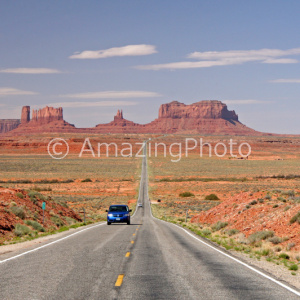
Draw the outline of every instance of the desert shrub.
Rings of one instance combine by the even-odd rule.
[[[240,230],[234,229],[229,229],[224,232],[228,235],[231,236],[232,236],[240,232],[238,231]]]
[[[15,235],[21,237],[21,236],[29,234],[31,232],[30,228],[25,225],[20,224],[16,224],[14,232]]]
[[[65,225],[64,223],[59,216],[55,215],[51,217],[51,221],[57,226],[60,227]]]
[[[263,249],[261,253],[262,256],[268,256],[270,252],[270,250],[268,249]]]
[[[278,204],[276,204],[272,206],[274,207],[272,208],[277,208],[278,206]]]
[[[288,254],[284,253],[281,253],[279,256],[279,258],[286,259],[288,260],[290,258]]]
[[[44,232],[45,230],[41,224],[35,221],[30,220],[26,220],[25,223],[27,225],[31,226],[36,230],[40,232]]]
[[[283,190],[282,195],[286,195],[290,197],[294,197],[295,195],[295,191],[293,190],[287,190],[289,191],[284,191]]]
[[[11,203],[10,201],[10,206],[16,206],[17,205],[16,202],[12,201]]]
[[[260,198],[256,200],[260,203],[263,203],[264,201],[264,199]]]
[[[296,222],[297,221],[300,225],[300,211],[290,219],[290,224],[292,224]]]
[[[16,206],[12,206],[11,208],[11,212],[21,219],[24,219],[25,217],[25,213],[23,208],[21,207]]]
[[[194,197],[195,195],[193,193],[189,192],[182,192],[184,193],[180,193],[179,196],[182,197]]]
[[[272,198],[271,195],[267,194],[265,197],[265,199],[270,200]]]
[[[217,223],[212,226],[213,231],[218,231],[223,228],[225,228],[228,224],[229,223],[225,222],[218,221]]]
[[[274,237],[271,237],[267,240],[270,242],[275,245],[276,245],[282,242],[283,241],[282,238],[281,238],[277,236],[272,236]]]
[[[23,197],[25,196],[21,193],[20,192],[16,193],[16,196],[21,199],[25,198]]]
[[[289,251],[295,246],[295,243],[291,242],[293,243],[288,243],[286,248],[288,252]]]
[[[93,181],[89,178],[87,178],[81,181],[82,182],[91,182]]]
[[[300,197],[294,197],[293,200],[295,203],[300,203]]]
[[[294,264],[293,264],[289,266],[289,270],[296,271],[298,270],[298,265]]]
[[[284,211],[290,210],[289,209],[292,207],[288,205],[288,207],[287,205],[284,209]]]
[[[205,200],[220,200],[216,194],[209,194],[211,195],[207,195],[205,198]]]
[[[208,236],[211,235],[211,232],[208,228],[204,228],[201,232],[204,236]]]
[[[250,243],[258,242],[259,241],[264,240],[266,239],[274,236],[274,232],[272,231],[260,231],[256,232],[252,234],[248,237]]]
[[[254,200],[250,202],[249,205],[256,205],[258,203],[256,202],[258,201]]]
[[[65,217],[65,219],[68,225],[71,225],[77,222],[76,220],[70,217]]]

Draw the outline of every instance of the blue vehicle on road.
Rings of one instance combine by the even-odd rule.
[[[127,225],[130,225],[130,213],[131,211],[127,205],[112,205],[108,208],[110,209],[105,211],[109,214],[107,214],[107,225],[111,225],[111,223],[127,223]]]

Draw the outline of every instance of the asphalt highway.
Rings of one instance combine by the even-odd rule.
[[[131,225],[123,224],[113,224],[109,226],[104,223],[90,226],[67,234],[63,239],[59,238],[51,242],[39,244],[41,246],[24,249],[17,252],[0,255],[0,299],[144,299],[281,299],[299,299],[300,292],[282,282],[276,282],[266,276],[262,275],[228,256],[221,251],[203,243],[201,239],[179,227],[154,218],[151,213],[148,195],[147,162],[144,157],[142,168],[139,197],[138,202],[142,203],[143,207],[138,207],[131,219]]]

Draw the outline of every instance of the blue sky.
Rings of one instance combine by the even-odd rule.
[[[237,112],[242,123],[259,131],[299,134],[300,56],[299,19],[300,1],[266,1],[213,1],[162,1],[31,1],[0,1],[0,118],[18,118],[22,105],[31,105],[34,109],[46,106],[63,106],[65,119],[79,127],[88,127],[111,121],[117,109],[123,109],[124,117],[135,122],[146,123],[156,118],[160,104],[176,100],[189,104],[202,100],[220,100],[228,104],[228,108]]]

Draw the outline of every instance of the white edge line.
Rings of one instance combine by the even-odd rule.
[[[97,224],[97,225],[86,228],[71,234],[67,236],[49,243],[31,250],[27,251],[15,256],[8,258],[4,260],[0,261],[0,264],[4,263],[11,260],[18,258],[25,255],[36,251],[54,244],[66,239],[70,238],[70,237],[83,232],[84,231],[92,229],[99,226],[105,225],[107,223],[100,223],[102,224]]]
[[[175,224],[159,219],[153,216],[151,208],[150,209],[152,217],[160,221],[164,222],[168,224],[173,225],[179,228],[192,237],[206,246],[211,248],[225,256],[235,261],[253,271],[268,279],[273,282],[290,291],[298,296],[300,296],[300,292],[288,286],[260,271],[249,265],[234,257],[203,241],[185,229]]]
[[[149,204],[151,216],[155,219],[177,227],[184,231],[184,232],[190,236],[208,247],[231,259],[242,265],[255,272],[264,277],[277,284],[295,294],[300,297],[300,292],[292,288],[260,271],[251,266],[232,256],[213,246],[205,242],[197,237],[193,234],[178,225],[159,219],[153,216],[151,206],[151,204]],[[146,196],[149,198],[149,195]],[[146,163],[147,165],[147,161],[146,159]],[[147,191],[148,193],[148,188]]]
[[[0,264],[2,264],[6,262],[20,257],[25,255],[36,251],[54,244],[66,239],[70,237],[83,232],[84,231],[92,229],[99,226],[105,225],[107,223],[103,222],[105,223],[97,224],[97,225],[86,228],[74,233],[62,238],[49,243],[31,250],[27,251],[15,256],[0,261]],[[133,217],[137,211],[137,207],[136,205],[136,209],[133,215],[131,216]],[[142,180],[141,179],[140,186],[141,187]],[[138,200],[140,199],[140,195],[139,194]],[[142,170],[143,168],[143,163],[142,165]],[[140,191],[139,192],[140,194]]]

